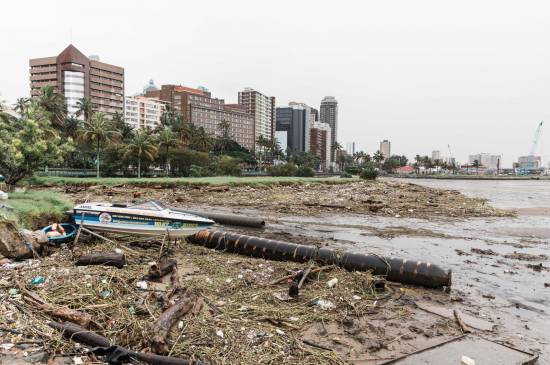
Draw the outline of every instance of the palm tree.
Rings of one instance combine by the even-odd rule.
[[[18,98],[15,104],[15,111],[19,113],[21,116],[27,110],[29,103],[30,99],[29,98],[25,98],[21,97],[23,98]]]
[[[85,121],[78,133],[77,141],[81,143],[88,143],[96,146],[96,177],[100,178],[100,153],[102,145],[106,143],[113,143],[119,140],[120,134],[113,126],[111,122],[107,120],[104,113],[98,112],[92,116],[91,121]]]
[[[44,110],[50,114],[50,121],[54,127],[62,128],[67,113],[67,109],[64,96],[60,93],[52,86],[46,86],[41,89],[41,93],[37,99],[38,103]]]
[[[379,165],[385,158],[383,154],[382,154],[380,150],[377,150],[373,156],[373,160]]]
[[[80,121],[73,116],[68,116],[65,120],[64,125],[62,129],[65,135],[65,136],[70,137],[74,140],[77,138],[78,128],[80,124]]]
[[[78,117],[83,116],[85,121],[89,121],[89,119],[92,114],[92,108],[93,110],[91,99],[85,97],[78,100],[76,105],[77,107],[76,116]]]
[[[228,148],[231,142],[230,129],[231,126],[229,121],[225,120],[222,120],[218,125],[218,127],[221,133],[221,135],[218,139],[216,144],[220,154],[224,154]]]
[[[165,127],[167,128],[162,129],[158,135],[157,139],[160,149],[164,149],[165,153],[164,152],[164,157],[165,173],[168,177],[169,169],[169,149],[173,147],[177,147],[180,145],[180,141],[178,140],[177,136],[170,127]]]
[[[147,130],[139,129],[141,130],[136,131],[133,138],[126,147],[126,155],[129,156],[137,157],[138,161],[138,178],[142,177],[141,176],[141,165],[142,157],[150,161],[154,160],[155,156],[158,151],[157,146],[155,146],[154,142]]]
[[[205,152],[209,152],[213,144],[212,138],[210,137],[202,126],[197,128],[197,127],[191,124],[190,126],[191,128],[190,147],[195,150]]]

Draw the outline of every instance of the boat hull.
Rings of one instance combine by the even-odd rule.
[[[83,224],[87,228],[96,231],[114,233],[121,233],[139,236],[157,236],[167,234],[173,238],[180,238],[190,236],[203,229],[210,227],[213,224],[158,217],[149,217],[141,215],[135,215],[123,213],[75,210],[73,215],[75,224],[79,225]]]

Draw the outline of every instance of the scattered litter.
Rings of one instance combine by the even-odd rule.
[[[278,328],[274,331],[278,334],[281,335],[285,335],[285,332],[281,330]]]
[[[18,289],[14,288],[10,288],[8,291],[8,292],[10,296],[14,296],[18,294],[19,293]]]
[[[330,288],[334,288],[338,283],[338,279],[336,278],[334,278],[332,279],[327,282],[327,287]]]
[[[15,344],[13,343],[2,343],[1,345],[0,343],[0,348],[4,349],[5,350],[9,350],[15,346]]]
[[[47,280],[43,277],[41,276],[37,276],[31,279],[31,285],[38,285],[42,284]]]
[[[137,281],[136,283],[136,287],[143,290],[147,290],[148,288],[148,283],[145,281]]]
[[[322,299],[317,299],[313,304],[323,310],[327,310],[335,308],[335,305],[330,301]]]
[[[216,333],[217,336],[223,339],[224,338],[224,334],[222,330],[217,330]]]
[[[475,361],[472,359],[468,357],[463,355],[461,359],[461,364],[459,365],[475,365]]]
[[[82,359],[82,357],[76,356],[72,358],[73,362],[74,365],[83,365],[84,363]]]
[[[111,291],[107,290],[104,290],[99,293],[99,296],[104,299],[109,298],[107,297],[111,296]]]

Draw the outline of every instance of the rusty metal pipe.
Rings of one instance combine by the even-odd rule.
[[[445,270],[429,262],[399,259],[399,258],[345,252],[341,253],[332,249],[297,244],[293,243],[231,233],[227,232],[203,230],[188,238],[189,242],[213,249],[250,256],[282,261],[306,262],[310,260],[314,260],[325,265],[336,265],[350,271],[370,271],[374,274],[386,276],[386,280],[434,288],[451,287],[452,270]]]
[[[60,323],[52,321],[48,323],[49,326],[61,332],[65,338],[93,347],[105,348],[109,348],[111,345],[110,341],[106,338],[96,333],[70,322]],[[122,347],[117,347],[135,358],[151,365],[206,365],[205,363],[198,361],[191,361],[183,359],[149,353],[136,352]]]
[[[208,212],[203,211],[187,210],[175,208],[170,208],[176,211],[182,212],[189,213],[210,219],[214,221],[219,224],[236,226],[240,226],[254,228],[265,228],[265,220],[261,218],[250,217],[239,215]]]

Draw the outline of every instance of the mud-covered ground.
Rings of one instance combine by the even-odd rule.
[[[298,357],[285,359],[299,363],[330,363],[381,364],[388,360],[447,340],[463,333],[452,313],[455,308],[475,333],[520,349],[541,354],[541,364],[550,360],[550,345],[545,324],[548,320],[548,280],[550,232],[545,230],[550,220],[545,217],[516,217],[512,210],[495,209],[480,196],[469,198],[455,191],[441,190],[396,181],[380,181],[342,185],[325,185],[230,187],[226,186],[176,189],[166,189],[123,187],[51,188],[65,193],[77,203],[85,200],[125,202],[156,199],[175,206],[238,213],[264,217],[268,223],[264,230],[230,227],[215,227],[224,230],[306,244],[335,247],[352,251],[425,260],[453,270],[453,286],[450,292],[389,283],[385,291],[368,298],[355,292],[345,299],[353,303],[336,319],[327,317],[326,321],[294,323],[295,317],[289,313],[276,324],[250,324],[256,332],[267,336],[258,341],[253,335],[252,346],[275,346],[259,353],[276,354],[272,350],[278,347]],[[265,273],[265,265],[256,259],[243,259],[226,254],[216,254],[211,257],[213,265],[203,266],[195,264],[189,280],[216,275],[214,269],[231,263],[234,277],[241,271]],[[246,296],[247,284],[240,289],[236,281],[230,290],[208,291],[208,300],[214,303],[244,294],[245,307],[254,307],[253,295]],[[240,341],[238,327],[255,317],[248,318],[249,310],[240,311],[239,325],[217,319],[224,333],[230,331],[233,340]],[[308,296],[325,285],[332,276],[327,273],[305,288]],[[299,344],[286,345],[280,340],[281,333],[300,339]],[[286,314],[289,307],[304,305],[300,300],[280,303]],[[357,316],[354,301],[363,302],[362,312]],[[18,352],[13,358],[23,358],[23,349],[16,347]],[[251,334],[241,331],[248,346]],[[345,277],[340,277],[343,286],[352,284]],[[189,257],[190,252],[184,250],[177,257]],[[276,270],[268,278],[280,276],[282,272]],[[221,340],[210,333],[216,344]],[[330,299],[339,300],[336,293]]]
[[[338,214],[354,213],[381,216],[422,218],[441,217],[457,217],[461,218],[478,217],[511,216],[512,212],[494,208],[481,198],[468,198],[456,191],[433,189],[409,183],[389,181],[374,181],[335,185],[325,184],[262,185],[250,186],[200,186],[169,189],[126,186],[110,187],[106,186],[51,188],[66,193],[77,202],[86,199],[92,201],[96,199],[125,202],[139,200],[158,199],[173,206],[198,206],[225,207],[243,209],[250,208],[256,210],[287,215],[319,216],[329,213]]]

